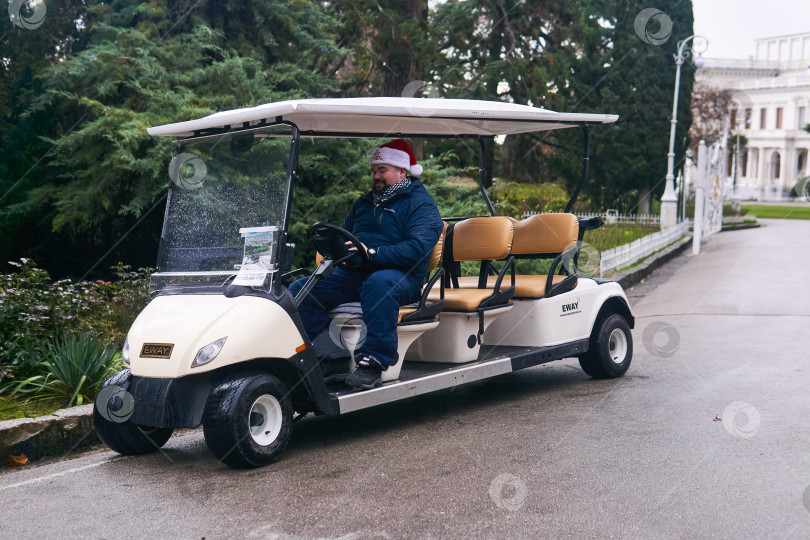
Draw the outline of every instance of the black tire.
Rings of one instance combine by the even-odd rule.
[[[284,383],[276,377],[262,372],[250,372],[231,376],[218,383],[207,400],[203,419],[204,437],[211,452],[222,462],[236,468],[252,468],[264,466],[276,461],[288,444],[292,430],[293,408],[289,391]]]
[[[585,373],[594,378],[616,378],[625,374],[629,368],[632,360],[633,346],[632,336],[629,326],[623,316],[615,313],[602,320],[600,326],[595,329],[590,341],[588,352],[579,357],[579,363]]]
[[[108,403],[101,403],[97,400],[94,406],[94,421],[95,429],[99,439],[112,450],[123,455],[140,455],[155,452],[167,442],[173,433],[173,428],[158,428],[139,425],[128,421],[128,415],[121,421],[112,421],[106,418],[100,411],[100,407],[108,407]],[[128,390],[131,378],[130,370],[125,368],[117,372],[102,385],[102,389],[106,387],[115,386],[121,388],[124,394]],[[116,411],[120,411],[120,401]],[[100,396],[106,395],[100,391]]]

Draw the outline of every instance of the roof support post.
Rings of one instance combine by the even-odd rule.
[[[495,216],[495,209],[488,195],[484,186],[484,179],[486,168],[486,148],[485,143],[486,139],[483,137],[479,137],[480,149],[479,172],[479,189],[489,210],[491,216]],[[488,138],[494,141],[493,137]]]
[[[589,167],[589,132],[587,124],[582,126],[584,137],[584,148],[583,171],[582,179],[571,197],[564,210],[565,213],[569,213],[581,190],[584,186],[587,180]]]

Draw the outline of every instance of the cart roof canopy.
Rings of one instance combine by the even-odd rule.
[[[302,136],[338,137],[343,136],[377,136],[381,137],[402,136],[416,137],[457,136],[490,136],[542,131],[576,126],[613,123],[618,119],[618,115],[598,114],[560,113],[540,108],[502,102],[455,99],[386,97],[307,99],[270,103],[254,107],[221,112],[199,119],[149,128],[148,133],[154,136],[190,137],[251,128],[284,121],[296,124]]]

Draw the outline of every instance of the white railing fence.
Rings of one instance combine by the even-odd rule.
[[[673,227],[643,237],[630,243],[601,252],[600,276],[604,276],[607,272],[628,266],[676,241],[687,233],[689,229],[689,220],[684,220]]]
[[[604,213],[577,213],[576,216],[580,218],[602,217],[607,224],[638,224],[660,226],[660,214],[636,214],[624,215],[614,211],[609,210]],[[524,219],[533,215],[554,213],[556,212],[542,212],[533,211],[522,214]]]

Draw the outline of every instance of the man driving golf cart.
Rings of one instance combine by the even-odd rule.
[[[365,340],[354,355],[357,370],[350,374],[344,361],[325,362],[321,369],[330,382],[342,381],[354,388],[371,389],[381,385],[381,373],[399,361],[397,350],[397,323],[399,306],[418,301],[427,273],[428,259],[442,232],[443,223],[437,208],[418,178],[422,170],[407,142],[397,138],[374,149],[369,160],[374,189],[355,201],[342,226],[357,237],[369,260],[365,268],[351,269],[338,268],[329,276],[319,282],[298,308],[309,338],[313,340],[331,323],[327,312],[341,304],[360,301],[363,313],[362,320],[366,330]],[[302,289],[308,278],[302,278],[290,285],[290,291],[295,295]],[[351,252],[358,249],[346,242]]]

